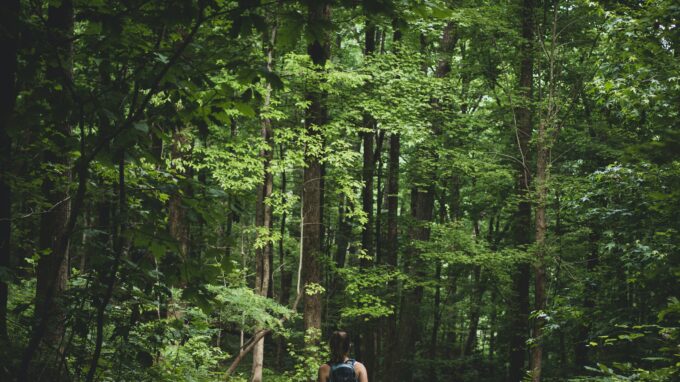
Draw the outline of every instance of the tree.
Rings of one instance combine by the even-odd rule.
[[[0,50],[4,52],[2,67],[4,68],[0,77],[0,86],[4,89],[2,99],[0,99],[0,150],[2,153],[0,159],[0,270],[4,273],[0,282],[0,339],[4,342],[8,340],[7,319],[8,285],[11,266],[10,246],[12,213],[11,214],[12,196],[9,176],[12,165],[12,140],[10,135],[13,122],[14,107],[16,99],[16,88],[15,83],[16,79],[18,40],[18,23],[20,8],[20,1],[16,0],[8,3],[0,23],[4,26],[0,36]]]
[[[256,208],[256,226],[258,230],[258,246],[256,258],[256,272],[255,291],[262,296],[267,297],[274,285],[270,285],[272,271],[271,267],[273,254],[272,230],[273,226],[273,210],[271,204],[271,198],[274,186],[271,164],[274,148],[272,121],[270,117],[265,114],[262,118],[261,136],[265,144],[265,148],[259,152],[263,163],[264,180],[262,184],[258,186]],[[258,341],[253,352],[253,367],[251,381],[256,382],[262,382],[262,371],[264,355],[264,339]],[[277,27],[274,22],[265,45],[267,72],[272,73]],[[271,103],[271,84],[266,84],[263,105],[263,113],[267,113]]]
[[[513,235],[515,244],[519,246],[527,246],[531,241],[531,205],[529,197],[531,178],[531,170],[529,144],[533,130],[533,110],[532,106],[534,38],[534,0],[523,0],[521,10],[521,22],[522,40],[520,54],[519,90],[522,97],[515,109],[516,122],[514,138],[517,144],[518,161],[516,194],[519,200],[513,223]],[[516,272],[513,277],[513,299],[509,311],[512,322],[511,328],[509,378],[510,382],[519,381],[523,378],[527,348],[526,343],[528,334],[530,266],[524,262],[519,264]]]
[[[310,103],[305,116],[305,125],[306,133],[314,140],[306,146],[302,194],[303,210],[302,214],[304,231],[302,246],[303,267],[302,271],[304,283],[306,289],[304,299],[304,324],[305,330],[320,330],[322,309],[320,293],[313,287],[321,282],[321,266],[322,228],[323,220],[322,207],[323,203],[321,150],[323,146],[323,139],[321,133],[321,127],[326,123],[328,118],[324,92],[317,89],[308,91],[306,98]],[[330,56],[330,45],[327,25],[330,21],[330,4],[326,2],[313,2],[308,5],[308,18],[311,40],[307,48],[308,53],[313,65],[319,70],[323,70]],[[319,333],[311,334],[317,337],[317,342]]]
[[[69,241],[66,224],[71,206],[69,187],[70,174],[69,170],[61,170],[47,177],[42,186],[48,212],[41,215],[39,247],[46,253],[38,260],[37,275],[35,321],[39,331],[44,333],[45,349],[43,356],[62,352],[60,343],[64,332],[65,313],[59,300],[67,285],[68,272],[67,267],[68,261]],[[75,110],[73,106],[74,100],[68,89],[72,89],[73,47],[71,42],[74,25],[74,10],[72,1],[68,0],[49,7],[47,25],[53,36],[51,43],[56,51],[46,70],[46,78],[53,90],[49,91],[53,124],[47,132],[48,139],[58,147],[63,147],[71,136],[71,122]],[[57,148],[48,148],[43,153],[44,161],[57,167],[68,168],[70,164],[68,157]],[[60,372],[50,371],[56,374],[56,379],[61,379]]]

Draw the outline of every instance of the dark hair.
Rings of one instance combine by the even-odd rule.
[[[350,337],[348,333],[344,331],[334,331],[331,336],[329,342],[331,357],[331,363],[341,363],[344,361],[344,357],[349,353],[350,347]]]

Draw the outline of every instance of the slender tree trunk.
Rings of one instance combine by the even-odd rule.
[[[375,171],[375,159],[374,146],[376,135],[376,120],[368,113],[364,113],[363,118],[363,126],[364,130],[361,134],[363,143],[363,155],[362,178],[364,184],[362,190],[362,209],[366,217],[366,222],[362,228],[362,247],[366,256],[361,258],[361,267],[365,268],[375,263],[376,253],[374,243],[374,196],[373,187]],[[361,338],[361,359],[366,367],[371,380],[376,370],[375,327],[374,322],[364,322],[358,331]],[[374,54],[376,46],[376,29],[371,20],[367,20],[365,27],[365,40],[364,55],[368,58]]]
[[[387,209],[386,224],[385,248],[384,263],[394,269],[398,268],[399,237],[398,230],[399,190],[400,158],[400,134],[396,132],[391,132],[389,140],[388,168],[386,189],[385,193]],[[398,349],[397,324],[398,312],[395,307],[394,313],[386,318],[384,328],[385,349],[382,373],[384,381],[398,380],[397,364],[399,357]],[[398,285],[396,281],[390,281],[388,285],[387,299],[396,307],[399,301]],[[399,25],[400,21],[394,18],[392,25],[394,29],[393,36],[394,53],[399,55],[399,47],[402,35]]]
[[[529,142],[531,138],[533,126],[531,102],[532,98],[533,54],[534,24],[533,20],[534,0],[522,0],[521,16],[522,20],[522,36],[524,40],[521,49],[521,58],[519,80],[519,86],[522,97],[521,104],[515,110],[517,121],[515,140],[520,158],[520,164],[518,171],[517,195],[520,201],[514,217],[513,233],[515,244],[519,246],[528,245],[531,241],[531,207],[528,197],[530,186]],[[508,310],[510,321],[509,330],[511,331],[510,348],[509,382],[519,382],[523,379],[527,349],[526,342],[528,335],[529,296],[530,264],[521,263],[513,276],[513,299]]]
[[[37,269],[36,302],[35,317],[37,322],[46,319],[43,341],[45,351],[43,355],[61,353],[61,340],[63,335],[65,314],[60,298],[67,285],[68,244],[60,246],[58,242],[64,232],[70,209],[70,202],[68,189],[71,178],[70,171],[66,170],[57,183],[52,176],[46,176],[41,189],[49,206],[47,212],[41,215],[39,246],[46,253],[39,259]],[[61,86],[61,90],[51,89],[50,98],[53,106],[50,117],[54,124],[48,132],[49,138],[56,147],[63,147],[63,138],[71,136],[71,107],[63,103],[72,99],[64,94],[71,85],[72,69],[72,47],[71,38],[73,33],[74,17],[73,4],[71,0],[64,0],[57,6],[49,6],[47,25],[51,32],[52,39],[51,43],[58,55],[47,68],[46,78]],[[65,151],[57,152],[47,149],[43,154],[43,160],[47,163],[68,166],[69,161]],[[57,371],[57,365],[43,364],[43,367],[53,367]],[[55,380],[63,377],[55,374]],[[48,362],[46,358],[41,362]],[[34,372],[41,372],[34,368]]]
[[[385,131],[378,132],[374,161],[375,164],[377,161],[376,176],[376,204],[375,227],[375,234],[374,238],[375,242],[375,264],[379,264],[383,263],[382,256],[384,256],[384,250],[382,240],[382,233],[383,229],[382,224],[382,215],[384,200],[383,170],[383,162],[382,158],[383,146],[385,135]]]
[[[86,378],[86,382],[92,382],[94,379],[102,349],[104,332],[105,314],[106,309],[112,297],[117,275],[118,268],[125,251],[125,239],[124,232],[127,216],[127,202],[125,188],[125,157],[124,152],[122,149],[118,154],[118,159],[119,163],[118,168],[118,208],[116,218],[114,237],[114,259],[111,265],[108,275],[105,280],[106,289],[105,293],[97,307],[95,347]]]
[[[472,355],[476,348],[477,344],[477,333],[479,325],[481,306],[484,290],[481,267],[480,265],[475,265],[473,271],[473,294],[471,299],[471,303],[469,315],[469,323],[468,332],[463,353],[463,356],[468,356]]]
[[[442,266],[441,261],[437,258],[435,268],[435,277],[434,281],[436,284],[433,305],[433,322],[430,342],[429,357],[430,361],[435,361],[437,359],[438,347],[438,338],[441,321],[441,276]],[[431,365],[430,372],[430,380],[435,381],[437,378],[436,368]]]
[[[338,226],[335,237],[336,244],[335,263],[337,268],[343,268],[345,265],[348,246],[351,239],[352,229],[347,213],[350,209],[349,203],[346,195],[341,195],[341,199],[338,208]]]
[[[494,357],[496,348],[496,331],[497,309],[497,305],[496,294],[494,290],[491,295],[491,310],[489,320],[489,347],[488,356],[489,362],[493,362]],[[492,373],[497,369],[492,368]]]
[[[580,320],[574,352],[574,358],[577,372],[582,372],[589,362],[589,349],[588,344],[593,318],[593,310],[595,307],[595,298],[597,290],[595,270],[599,264],[599,258],[598,247],[600,236],[599,227],[591,227],[591,232],[589,236],[589,243],[590,249],[586,261],[586,268],[587,274],[584,281],[585,285],[583,297],[583,305],[585,313],[584,319]]]
[[[12,142],[9,131],[12,125],[16,95],[16,78],[19,31],[18,25],[20,6],[20,0],[8,0],[0,16],[0,24],[3,28],[0,32],[0,52],[4,52],[0,60],[0,68],[3,68],[0,73],[0,97],[0,268],[4,268],[7,273],[11,268],[10,240],[11,236],[11,189],[8,177],[12,167]],[[0,284],[0,345],[9,340],[7,326],[8,283],[3,280]]]
[[[322,167],[320,153],[312,152],[308,147],[305,157],[306,168],[304,169],[302,190],[304,227],[303,244],[303,262],[302,266],[303,286],[321,283],[321,264],[320,259],[322,247],[323,222],[322,215]],[[308,18],[309,23],[317,26],[313,41],[308,47],[308,53],[313,63],[322,70],[330,56],[329,35],[325,27],[330,21],[330,4],[324,1],[310,2]],[[322,141],[320,127],[327,122],[326,96],[322,91],[314,90],[307,93],[307,99],[310,103],[305,120],[305,127],[308,135]],[[315,331],[315,335],[320,335],[322,311],[322,299],[319,293],[310,294],[303,291],[304,301],[303,323],[306,331]],[[313,338],[312,343],[318,343],[319,338]]]
[[[399,249],[398,226],[399,188],[399,177],[400,165],[399,161],[400,151],[400,136],[397,132],[390,135],[387,183],[386,187],[387,209],[387,229],[385,243],[385,250],[384,263],[396,270],[398,266],[398,253]],[[396,363],[399,357],[397,350],[398,343],[396,334],[397,328],[397,313],[396,310],[393,314],[386,318],[384,339],[385,337],[385,349],[383,369],[384,381],[397,380]],[[391,281],[388,285],[388,300],[396,306],[398,301],[397,286],[396,281]]]
[[[273,245],[270,238],[273,225],[273,210],[271,204],[267,202],[271,197],[273,190],[273,175],[271,167],[274,147],[272,124],[270,117],[264,117],[261,121],[261,136],[267,146],[259,153],[263,161],[264,177],[263,184],[258,186],[256,212],[256,227],[258,231],[258,247],[256,251],[256,282],[255,291],[262,296],[270,296],[272,269]],[[251,382],[261,382],[264,356],[264,337],[255,344],[253,351],[253,361],[251,377]],[[272,72],[275,39],[277,30],[276,22],[272,27],[266,43],[267,71]],[[262,109],[265,113],[269,112],[272,88],[269,83],[266,87],[265,96]]]
[[[460,207],[461,201],[460,190],[461,186],[460,181],[460,176],[456,175],[451,178],[451,190],[449,198],[450,202],[450,217],[452,221],[457,221],[462,217],[462,213]]]
[[[279,264],[281,271],[280,284],[279,303],[284,306],[288,306],[290,298],[290,293],[292,285],[292,278],[293,274],[291,270],[286,267],[286,254],[284,246],[286,227],[287,213],[284,211],[281,217],[280,224],[280,237],[278,242]],[[279,337],[277,341],[277,366],[281,369],[283,366],[283,358],[285,350],[285,338]],[[287,181],[286,172],[282,170],[281,177],[281,192],[284,197],[284,204],[286,201],[286,193]],[[284,148],[280,147],[280,154],[282,161],[285,154]]]
[[[544,259],[546,252],[546,245],[545,241],[547,228],[546,213],[547,185],[549,172],[548,165],[549,148],[547,147],[545,126],[542,122],[538,130],[537,165],[537,169],[535,181],[537,186],[537,201],[535,215],[535,226],[536,232],[535,241],[536,245],[535,260],[535,283],[534,287],[535,299],[535,310],[540,315],[535,318],[533,335],[534,343],[532,349],[532,382],[540,382],[543,347],[542,340],[544,322],[542,315],[546,305],[546,280]]]
[[[411,215],[414,221],[409,230],[409,238],[412,244],[407,247],[405,254],[405,266],[407,273],[419,280],[425,276],[425,265],[420,257],[420,250],[413,245],[417,241],[428,241],[430,234],[428,223],[432,221],[434,202],[434,187],[430,186],[424,189],[412,188],[411,193]],[[413,377],[413,369],[408,359],[415,349],[416,339],[420,337],[420,311],[424,290],[422,285],[417,285],[404,293],[398,329],[399,337],[399,343],[397,356],[403,359],[398,364],[400,380],[411,381]]]
[[[168,226],[170,234],[179,244],[179,251],[184,260],[188,259],[190,248],[190,226],[187,217],[187,208],[183,202],[184,198],[191,196],[192,191],[188,184],[184,181],[180,179],[178,188],[170,197],[168,208]],[[190,155],[185,146],[189,144],[187,136],[183,133],[182,129],[177,128],[173,133],[171,155],[172,161],[179,161]],[[192,176],[188,168],[186,172],[182,171],[183,175],[188,176]]]
[[[363,157],[362,178],[364,185],[362,189],[362,209],[367,219],[362,229],[362,247],[367,256],[374,256],[373,233],[373,222],[374,218],[373,211],[373,181],[375,169],[374,150],[374,142],[376,134],[375,130],[376,126],[375,120],[370,114],[366,113],[363,117],[363,125],[364,131],[361,133],[363,142]],[[367,57],[372,56],[375,50],[375,35],[376,31],[372,23],[367,22],[365,29],[365,46],[364,53]],[[367,266],[369,263],[368,259],[362,258],[361,263],[363,267]]]
[[[441,283],[442,261],[439,259],[435,259],[435,291],[433,305],[433,321],[430,344],[429,355],[429,359],[432,361],[436,360],[438,353],[438,340],[441,323]],[[445,192],[442,192],[439,199],[439,224],[445,224],[447,217],[445,199]],[[437,380],[437,370],[435,367],[431,367],[429,376],[430,380]]]
[[[536,177],[535,239],[535,283],[534,287],[535,293],[535,311],[538,313],[534,321],[532,356],[532,382],[540,382],[541,378],[543,353],[543,331],[545,323],[544,314],[547,302],[546,287],[546,274],[545,257],[547,253],[546,243],[547,225],[547,219],[546,215],[550,172],[550,162],[551,148],[558,131],[555,125],[556,114],[558,109],[555,103],[555,75],[557,32],[557,0],[554,4],[550,46],[548,58],[548,83],[547,106],[538,127],[536,147],[537,154]]]

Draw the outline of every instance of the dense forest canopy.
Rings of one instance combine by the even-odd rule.
[[[671,381],[680,379],[680,168],[680,5],[674,0],[297,0],[4,0],[0,16],[0,380],[7,381],[312,381],[328,358],[327,339],[334,330],[347,330],[353,339],[350,356],[364,363],[370,381]]]

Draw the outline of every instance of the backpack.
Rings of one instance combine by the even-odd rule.
[[[354,369],[355,359],[349,359],[343,363],[333,364],[329,363],[330,368],[331,366],[329,382],[358,382]]]

